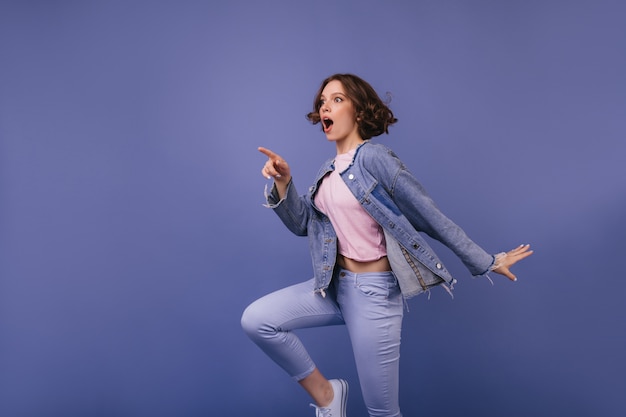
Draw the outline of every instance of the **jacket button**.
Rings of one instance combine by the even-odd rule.
[[[435,265],[437,269],[442,269],[442,267],[441,263],[436,263],[436,265]]]
[[[349,174],[348,177],[351,181],[352,180],[354,179],[354,175],[353,174]]]

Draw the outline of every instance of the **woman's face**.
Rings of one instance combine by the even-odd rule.
[[[349,146],[362,141],[358,131],[355,108],[352,102],[346,95],[342,83],[336,79],[328,83],[324,88],[320,97],[320,104],[319,112],[323,130],[328,140],[336,142],[338,147],[341,143],[345,143]]]

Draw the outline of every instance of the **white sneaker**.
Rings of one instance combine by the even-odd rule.
[[[347,381],[340,379],[329,380],[333,389],[334,395],[332,402],[327,407],[320,407],[310,403],[310,405],[316,409],[316,417],[346,417],[346,409],[348,393],[348,385]]]

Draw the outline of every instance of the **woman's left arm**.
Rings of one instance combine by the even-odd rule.
[[[500,253],[495,256],[495,262],[491,269],[492,271],[505,276],[512,281],[516,281],[517,277],[510,271],[510,267],[519,261],[533,254],[529,244],[523,244],[516,248],[507,252]]]
[[[454,252],[468,268],[473,275],[482,275],[490,271],[501,274],[512,280],[516,280],[515,275],[511,273],[510,266],[532,254],[528,245],[524,245],[505,253],[494,256],[488,253],[467,236],[463,229],[442,213],[424,188],[398,159],[398,170],[394,176],[393,184],[389,184],[392,197],[400,210],[417,230],[425,233],[444,244]]]

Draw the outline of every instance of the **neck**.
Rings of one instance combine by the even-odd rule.
[[[364,143],[364,140],[359,138],[360,139],[349,141],[336,142],[336,145],[337,155],[347,153],[359,146],[360,144]]]

